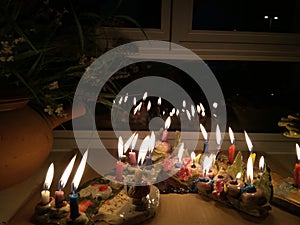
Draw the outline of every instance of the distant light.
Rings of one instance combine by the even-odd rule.
[[[276,16],[273,18],[276,20],[280,19]]]
[[[274,93],[270,93],[271,96],[274,96]]]
[[[264,16],[264,19],[268,19],[269,17],[268,16]]]

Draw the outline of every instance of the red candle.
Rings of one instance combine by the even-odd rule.
[[[296,150],[298,161],[299,162],[295,164],[294,173],[294,185],[298,188],[300,188],[300,148],[298,144],[296,144]]]
[[[228,157],[229,163],[232,164],[234,160],[235,154],[235,141],[233,132],[231,128],[229,126],[229,133],[231,144],[230,148],[229,146]]]
[[[129,153],[130,163],[131,165],[136,166],[137,162],[136,164],[136,153],[132,151]]]

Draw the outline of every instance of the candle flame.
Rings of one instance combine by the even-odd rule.
[[[73,157],[64,171],[60,179],[59,184],[59,189],[63,189],[65,186],[68,180],[74,165],[76,157],[76,155],[74,156]]]
[[[128,99],[128,93],[126,93],[124,99],[124,103],[126,103]]]
[[[194,161],[196,157],[195,152],[192,152],[190,158],[191,156],[192,161],[194,162]]]
[[[127,152],[131,144],[136,133],[133,133],[129,138],[124,145],[124,154]]]
[[[136,111],[140,111],[142,104],[142,102],[140,102],[139,105],[136,106],[134,110],[134,115],[138,112]]]
[[[165,124],[165,130],[169,129],[169,128],[171,124],[171,117],[170,116],[166,119]]]
[[[201,110],[201,108],[198,104],[196,107],[197,107],[197,113],[200,114]]]
[[[201,114],[202,117],[206,116],[205,115],[205,111],[202,111]]]
[[[146,91],[143,96],[143,101],[145,101],[147,97],[148,93]]]
[[[195,107],[192,103],[191,108],[191,112],[193,118],[195,115]]]
[[[158,106],[160,106],[162,101],[161,98],[162,97],[159,97],[157,103]]]
[[[118,156],[120,160],[122,156],[124,151],[123,140],[121,136],[119,136],[118,141]]]
[[[265,159],[264,161],[264,156],[261,156],[259,162],[259,170],[262,172],[264,169]]]
[[[123,100],[123,99],[122,95],[119,100],[119,105],[121,105]]]
[[[199,103],[199,105],[201,109],[201,111],[205,111],[205,109],[202,103]]]
[[[149,149],[150,153],[152,153],[155,147],[155,135],[153,131],[152,130],[150,138],[149,142],[150,140],[149,145]]]
[[[132,151],[134,149],[137,142],[138,137],[138,133],[136,133],[132,141],[131,146]]]
[[[147,135],[142,142],[139,150],[138,159],[138,163],[140,163],[142,165],[144,161],[146,155],[149,149],[149,135]]]
[[[232,130],[230,126],[229,129],[229,135],[231,144],[234,144],[234,140],[235,140],[233,131]]]
[[[241,172],[238,172],[236,176],[236,178],[237,180],[241,178],[242,175]]]
[[[253,146],[251,141],[246,131],[244,131],[246,141],[249,151],[252,152],[253,150]]]
[[[181,143],[181,144],[178,151],[178,161],[181,162],[184,150],[184,143]]]
[[[147,110],[148,112],[151,108],[151,102],[150,99],[147,105]]]
[[[249,156],[247,163],[247,181],[251,183],[252,185],[253,177],[253,162],[251,156]]]
[[[206,175],[206,174],[209,170],[212,165],[213,157],[211,157],[205,156],[203,163],[203,173],[205,177]]]
[[[188,120],[192,121],[191,120],[191,115],[189,111],[190,110],[186,110],[186,113]]]
[[[82,158],[77,170],[73,179],[72,185],[71,186],[72,192],[76,192],[76,191],[78,187],[84,171],[87,160],[88,154],[88,150],[86,150]]]
[[[176,111],[176,116],[180,116],[179,115],[180,112],[178,108]]]
[[[296,152],[298,161],[300,161],[300,148],[297,142],[296,145]]]
[[[221,133],[219,125],[217,123],[216,130],[216,139],[217,145],[219,145],[220,147],[221,141]]]
[[[133,99],[133,106],[136,106],[136,103],[137,101],[135,96]]]
[[[186,101],[184,99],[182,103],[183,108],[187,107],[186,106]]]
[[[207,140],[207,133],[203,125],[200,123],[200,129],[202,133],[204,139]]]
[[[44,187],[47,191],[50,187],[53,179],[54,173],[54,165],[55,164],[51,163],[47,171],[47,172],[44,184]]]

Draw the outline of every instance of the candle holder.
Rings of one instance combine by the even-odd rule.
[[[230,198],[238,199],[239,199],[239,198],[241,194],[241,189],[245,187],[245,183],[242,181],[238,179],[233,179],[235,180],[229,180],[231,181],[227,182],[226,186],[227,190],[227,195],[229,199],[230,200],[232,199]]]
[[[49,212],[51,208],[51,206],[52,208],[55,202],[53,197],[50,197],[50,201],[48,203],[44,204],[41,202],[36,205],[35,210],[35,215],[43,215]]]

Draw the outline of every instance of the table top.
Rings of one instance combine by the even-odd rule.
[[[294,215],[286,211],[275,206],[272,206],[272,209],[265,218],[256,218],[245,214],[215,201],[206,199],[198,194],[160,194],[160,203],[155,216],[151,219],[143,223],[146,225],[167,225],[165,224],[180,225],[184,224],[195,225],[207,224],[214,225],[226,225],[230,224],[232,225],[239,224],[243,225],[258,224],[269,224],[283,225],[287,224],[291,225],[295,224],[300,225],[300,216]],[[28,199],[8,223],[10,225],[32,225],[31,216],[33,215],[36,204],[40,201],[40,189],[37,189]],[[97,177],[98,175],[93,169],[87,166],[81,183]],[[276,155],[272,162],[278,171],[284,169],[283,165],[280,166],[277,161],[290,160],[288,156],[284,157]],[[56,190],[51,190],[52,194]],[[99,224],[107,224],[103,222]],[[272,158],[268,156],[267,158]]]

